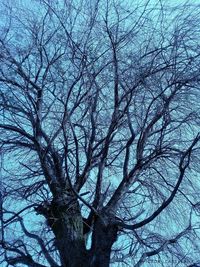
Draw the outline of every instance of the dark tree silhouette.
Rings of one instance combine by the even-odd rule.
[[[167,259],[169,266],[177,266],[178,261],[191,266],[197,264],[199,249],[199,231],[198,218],[200,209],[199,198],[199,155],[200,93],[200,48],[199,29],[200,21],[199,6],[183,2],[177,7],[164,5],[161,1],[126,1],[110,0],[10,1],[2,0],[0,6],[1,12],[0,33],[0,104],[1,116],[0,129],[1,175],[1,264],[6,266],[53,267],[79,267],[142,266],[147,261],[160,261],[164,264]]]

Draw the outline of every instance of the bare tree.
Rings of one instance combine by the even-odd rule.
[[[198,157],[200,136],[198,127],[200,122],[199,112],[200,58],[199,28],[200,22],[199,6],[186,3],[176,7],[163,5],[162,1],[133,2],[135,3],[105,0],[62,1],[36,0],[34,1],[12,1],[10,6],[6,0],[1,2],[0,75],[0,97],[1,119],[0,125],[1,163],[1,264],[6,266],[63,267],[75,267],[140,266],[149,261],[159,261],[165,266],[166,259],[175,267],[180,262],[186,266],[197,263],[199,232],[198,218],[200,209],[198,196],[200,187],[198,172],[199,168]]]

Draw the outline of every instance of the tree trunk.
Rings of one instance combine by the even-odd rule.
[[[82,237],[82,235],[79,230],[79,218],[76,218],[72,216],[68,217],[67,216],[61,220],[63,221],[55,224],[57,225],[52,227],[56,238],[56,245],[59,251],[62,267],[79,267],[88,266],[82,264],[86,262],[87,256],[87,252],[85,246],[84,240]]]
[[[105,225],[103,221],[99,218],[98,218],[96,222],[95,222],[93,235],[92,240],[91,256],[90,261],[90,267],[109,267],[111,253],[111,249],[114,242],[116,241],[117,237],[117,227],[113,225]]]
[[[88,267],[88,252],[86,249],[85,242],[83,234],[83,223],[81,214],[79,206],[77,199],[71,199],[66,205],[66,198],[64,203],[60,202],[60,200],[52,201],[50,209],[51,211],[48,215],[48,223],[52,230],[55,236],[55,244],[60,254],[61,266],[64,267]]]

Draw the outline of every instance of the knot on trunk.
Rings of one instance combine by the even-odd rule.
[[[36,207],[35,208],[36,213],[42,215],[46,218],[47,222],[47,224],[51,227],[55,224],[58,219],[59,221],[59,217],[58,214],[56,214],[54,205],[52,205],[52,202],[49,202],[45,201]]]
[[[80,217],[80,209],[79,204],[77,200],[74,196],[67,194],[63,194],[56,197],[54,197],[51,202],[45,201],[38,205],[35,209],[36,213],[39,214],[43,215],[46,219],[47,220],[47,224],[52,228],[58,227],[62,220],[63,221],[70,220],[74,221],[73,220]]]
[[[47,202],[49,201],[45,201],[43,202],[36,207],[34,208],[37,214],[44,215],[42,216],[47,217],[50,211],[51,207],[51,203]]]

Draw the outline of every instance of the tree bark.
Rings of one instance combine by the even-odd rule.
[[[95,223],[94,228],[92,240],[91,256],[90,261],[90,267],[109,267],[111,252],[112,245],[113,245],[117,238],[117,232],[118,230],[116,226],[111,224],[106,224],[99,218],[98,218]]]
[[[37,211],[45,216],[48,224],[52,230],[55,236],[55,243],[60,255],[61,267],[88,267],[89,256],[87,251],[83,234],[83,221],[78,201],[77,199],[71,197],[67,198],[63,196],[58,199],[53,199],[50,204],[39,208]]]
[[[87,260],[87,253],[85,245],[85,243],[82,232],[82,218],[77,214],[70,214],[70,215],[65,213],[61,215],[59,220],[52,225],[52,228],[55,235],[56,241],[56,245],[59,251],[62,267],[78,267],[89,266],[85,264]]]

